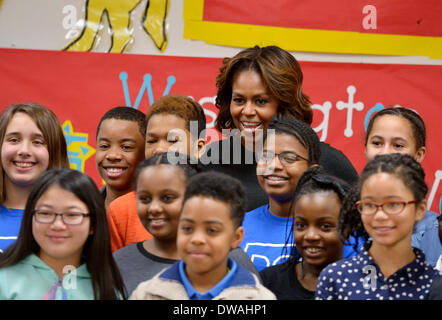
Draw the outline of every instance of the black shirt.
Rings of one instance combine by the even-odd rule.
[[[224,173],[236,178],[241,181],[247,192],[247,212],[268,203],[268,196],[261,188],[257,180],[256,169],[257,164],[254,153],[248,150],[241,144],[239,139],[235,139],[231,137],[227,139],[216,141],[208,145],[206,153],[200,159],[202,165],[205,171],[212,170]],[[345,181],[351,185],[355,184],[358,179],[358,174],[349,159],[340,151],[330,146],[329,144],[321,142],[320,145],[321,155],[319,163],[323,168],[326,173],[333,175]]]
[[[279,264],[265,268],[260,273],[263,285],[273,292],[276,296],[278,300],[313,300],[315,292],[305,289],[298,280],[295,267],[298,262],[295,263],[295,259],[291,259],[281,264]]]
[[[430,300],[442,300],[442,276],[438,276],[438,277],[434,279],[432,286],[431,286],[428,298]]]

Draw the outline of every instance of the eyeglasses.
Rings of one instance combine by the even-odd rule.
[[[275,153],[271,151],[263,151],[259,159],[259,161],[263,162],[268,163],[272,162],[277,155],[282,165],[287,166],[294,165],[297,161],[302,160],[309,162],[309,160],[292,151],[286,151],[279,153]]]
[[[84,218],[90,216],[90,213],[70,212],[63,213],[59,213],[54,211],[46,210],[34,210],[33,214],[37,222],[45,224],[52,224],[55,220],[58,215],[60,215],[64,224],[69,225],[78,225],[82,223]]]
[[[358,211],[363,215],[371,215],[375,214],[380,207],[386,213],[392,215],[398,214],[402,212],[406,206],[406,205],[416,203],[418,202],[415,200],[409,202],[401,201],[389,201],[381,204],[377,204],[372,202],[364,202],[360,201],[356,202],[356,206]]]

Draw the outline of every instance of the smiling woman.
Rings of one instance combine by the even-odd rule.
[[[292,117],[305,123],[311,125],[313,117],[310,98],[302,91],[303,74],[298,61],[288,52],[276,46],[261,47],[256,46],[241,51],[232,58],[225,58],[216,79],[217,90],[216,106],[219,110],[214,126],[221,132],[226,135],[227,139],[214,142],[207,147],[207,152],[201,159],[202,163],[207,165],[207,170],[213,170],[222,172],[237,178],[242,182],[247,191],[248,201],[247,210],[249,211],[267,203],[267,196],[259,186],[256,176],[256,161],[262,148],[262,138],[272,117],[278,114],[288,117]],[[320,144],[322,156],[319,162],[327,172],[339,177],[352,184],[357,181],[357,172],[344,154],[325,143]]]
[[[34,183],[40,175],[48,169],[55,168],[69,168],[66,143],[62,129],[57,118],[54,113],[45,107],[36,103],[27,103],[25,104],[14,104],[4,110],[0,119],[0,166],[1,170],[0,179],[0,252],[5,249],[16,240],[23,214],[26,201]]]

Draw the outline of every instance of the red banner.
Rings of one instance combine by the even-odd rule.
[[[267,1],[245,0],[240,1],[234,0],[205,0],[204,5],[204,21],[222,22],[255,25],[263,25],[290,28],[316,29],[342,31],[365,32],[387,34],[442,37],[442,4],[440,0],[425,0],[421,1],[411,0],[372,0],[368,2],[364,0],[336,0],[332,1],[314,0],[277,0]],[[377,13],[372,17],[376,20],[376,28],[364,28],[363,19],[373,12]]]
[[[101,186],[101,180],[95,167],[96,127],[102,115],[109,109],[115,106],[127,105],[145,112],[155,99],[168,93],[189,95],[202,104],[207,116],[208,128],[213,128],[213,122],[217,111],[213,104],[216,92],[215,81],[221,62],[220,58],[197,58],[143,55],[132,55],[26,50],[0,49],[0,110],[15,102],[38,102],[52,109],[60,119],[67,139],[71,167],[87,173]],[[423,163],[430,191],[431,210],[439,212],[442,190],[442,164],[442,151],[438,146],[439,122],[442,117],[442,92],[439,87],[442,82],[442,66],[414,65],[333,63],[313,62],[300,62],[304,73],[304,90],[314,103],[314,117],[313,126],[322,140],[343,151],[359,172],[365,164],[364,151],[364,126],[373,112],[383,108],[398,105],[414,109],[423,117],[427,126],[427,154]]]

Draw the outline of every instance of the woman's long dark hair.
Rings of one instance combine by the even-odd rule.
[[[0,268],[10,266],[19,262],[31,254],[39,254],[40,248],[33,236],[32,229],[33,211],[37,202],[50,186],[57,185],[66,190],[73,193],[83,202],[87,205],[90,213],[90,227],[93,232],[86,241],[83,248],[82,259],[82,263],[86,263],[87,268],[91,276],[94,295],[94,299],[111,299],[126,298],[122,279],[111,252],[110,241],[104,201],[97,187],[90,177],[78,171],[67,169],[51,169],[42,174],[35,183],[26,203],[23,219],[17,241],[4,251],[0,256]]]

